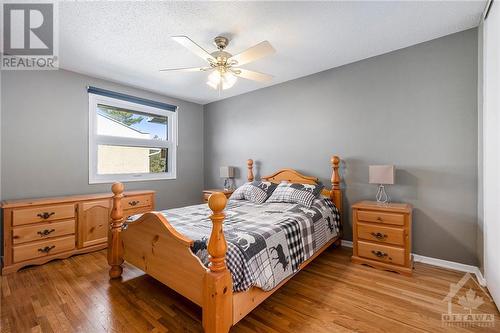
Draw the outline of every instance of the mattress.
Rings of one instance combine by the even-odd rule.
[[[243,200],[229,200],[225,211],[226,217],[223,224],[224,232],[228,245],[228,250],[226,256],[226,263],[231,273],[235,292],[244,291],[254,286],[258,287],[266,291],[272,289],[285,279],[299,270],[300,265],[340,232],[340,216],[338,210],[330,199],[322,198],[315,200],[310,208],[298,204],[282,203],[272,203],[256,204]],[[173,227],[182,234],[194,241],[192,250],[208,268],[209,263],[207,249],[208,240],[212,229],[212,223],[209,217],[212,213],[207,204],[196,205],[162,211],[162,213]]]

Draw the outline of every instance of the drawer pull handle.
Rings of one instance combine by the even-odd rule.
[[[383,234],[379,232],[375,233],[376,232],[371,232],[371,235],[376,238],[380,240],[385,238],[388,236],[385,234]]]
[[[55,245],[51,245],[53,246],[47,246],[43,248],[39,248],[38,251],[44,253],[48,253],[53,249],[55,248]]]
[[[377,217],[377,221],[383,222],[381,221],[383,221],[382,217],[378,216],[380,217]]]
[[[37,234],[38,234],[42,237],[47,236],[51,233],[55,231],[55,229],[46,229],[42,231],[38,231]]]
[[[372,250],[372,254],[373,254],[378,257],[381,258],[387,256],[387,253],[385,253],[381,251],[376,251]]]
[[[56,213],[54,212],[45,212],[37,214],[37,216],[43,219],[47,219]]]
[[[135,200],[133,201],[129,201],[129,205],[134,206],[135,206],[141,202],[136,200]]]

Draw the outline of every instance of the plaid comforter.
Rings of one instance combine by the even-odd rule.
[[[226,217],[223,224],[224,232],[228,245],[226,260],[227,265],[232,275],[234,291],[244,291],[255,285],[264,290],[271,290],[286,278],[297,271],[301,263],[309,258],[328,241],[339,234],[339,223],[340,217],[337,209],[329,199],[315,199],[310,209],[298,204],[280,203],[266,203],[258,205],[248,201],[238,200],[229,200],[225,211]],[[167,210],[162,212],[173,227],[182,234],[194,240],[193,251],[201,260],[204,264],[208,266],[207,242],[212,228],[212,223],[208,216],[212,213],[207,204],[197,205]]]

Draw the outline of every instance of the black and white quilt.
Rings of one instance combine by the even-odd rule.
[[[234,291],[244,291],[255,285],[264,290],[271,290],[286,278],[297,271],[301,263],[309,258],[326,243],[339,234],[339,223],[340,217],[337,209],[330,199],[321,198],[315,200],[309,209],[299,204],[281,203],[272,203],[256,204],[248,201],[236,200],[229,200],[225,211],[226,217],[223,224],[225,237],[228,243],[228,249],[226,257],[226,263],[232,275]],[[203,204],[167,210],[162,212],[173,227],[182,234],[194,240],[193,251],[201,260],[208,267],[207,243],[213,225],[208,216],[212,213],[207,204]]]

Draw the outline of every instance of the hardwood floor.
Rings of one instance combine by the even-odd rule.
[[[456,283],[462,278],[463,273],[438,268],[416,262],[413,277],[407,277],[350,263],[351,248],[336,249],[330,248],[233,328],[231,332],[385,332],[500,332],[499,314],[494,305],[470,279],[456,296],[464,296],[466,291],[471,287],[485,302],[471,313],[494,313],[495,328],[478,328],[442,327],[441,314],[447,312],[447,303],[442,301],[449,291],[450,283]],[[17,273],[1,277],[1,332],[201,332],[201,312],[199,308],[163,285],[130,266],[125,266],[123,282],[108,282],[106,252],[104,251],[76,256],[65,260],[56,260],[45,265],[25,269]],[[465,312],[455,296],[453,300],[453,312]]]

